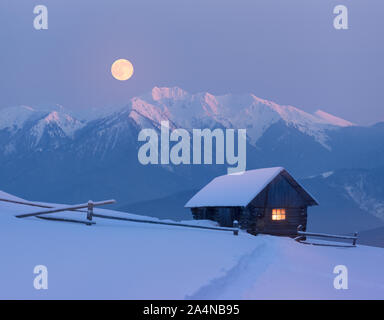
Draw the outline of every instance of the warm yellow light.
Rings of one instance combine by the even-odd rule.
[[[134,70],[133,66],[131,62],[125,59],[119,59],[114,62],[111,67],[111,72],[114,78],[118,80],[123,81],[128,80],[133,74]]]
[[[272,209],[272,220],[285,220],[286,218],[286,213],[285,209]]]

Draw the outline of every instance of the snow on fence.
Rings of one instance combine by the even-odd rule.
[[[237,221],[234,221],[234,227],[232,228],[215,227],[203,226],[193,225],[180,223],[176,223],[159,221],[148,220],[131,218],[119,217],[106,215],[98,214],[93,214],[94,217],[116,220],[135,222],[142,223],[156,224],[163,225],[175,226],[192,228],[205,229],[212,230],[225,231],[229,231],[233,232],[233,234],[237,236],[239,232],[238,225]]]
[[[233,228],[214,227],[193,225],[187,224],[158,221],[140,219],[120,217],[100,214],[95,214],[93,210],[94,207],[108,204],[112,204],[116,202],[115,200],[108,200],[96,202],[90,201],[87,203],[69,206],[63,206],[55,207],[46,205],[42,205],[30,202],[18,201],[4,199],[0,199],[0,201],[5,201],[20,204],[44,208],[49,209],[36,212],[18,215],[15,216],[18,218],[35,217],[41,219],[47,220],[69,222],[82,223],[88,225],[96,224],[92,220],[93,217],[99,217],[97,218],[143,223],[184,227],[193,228],[233,232],[233,234],[237,236],[239,232],[238,220],[233,222]],[[65,211],[72,211],[87,212],[87,221],[72,219],[41,216],[52,213],[64,212]],[[87,211],[79,210],[87,207]]]
[[[18,204],[35,207],[42,208],[55,208],[55,207],[51,205],[38,203],[26,201],[1,198],[0,197],[0,201]],[[86,221],[82,221],[74,219],[58,218],[52,217],[36,216],[36,218],[48,220],[59,221],[82,223],[89,225],[94,224],[94,222]],[[77,210],[68,210],[70,211],[83,212],[87,212],[87,211],[79,209],[75,209]]]
[[[90,200],[88,203],[81,204],[68,206],[61,206],[55,207],[43,205],[43,206],[32,203],[17,201],[17,203],[26,205],[30,205],[40,207],[49,208],[46,210],[38,211],[38,212],[16,215],[17,218],[35,217],[41,219],[57,221],[68,222],[83,223],[81,224],[91,225],[96,223],[92,221],[93,209],[94,207],[108,204],[112,204],[116,202],[115,200],[109,200],[94,202]],[[49,217],[41,216],[52,213],[64,212],[66,211],[78,211],[87,213],[87,221],[78,220],[76,219],[72,219],[53,217]],[[79,210],[87,207],[88,211]],[[11,202],[16,202],[14,201],[8,201]]]
[[[50,209],[32,213],[17,215],[15,216],[18,218],[22,218],[41,215],[45,214],[61,212],[66,211],[73,211],[78,209],[87,208],[88,208],[87,219],[91,220],[92,213],[93,211],[93,207],[98,206],[109,204],[112,204],[116,202],[115,200],[104,200],[106,201],[102,201],[96,202],[90,201],[87,203],[75,205],[54,207]]]
[[[323,245],[348,247],[355,247],[357,242],[358,234],[356,231],[354,234],[354,236],[338,235],[319,233],[306,232],[302,231],[303,229],[302,225],[299,225],[297,229],[297,234],[300,235],[293,240],[295,240],[301,243],[307,244],[318,245]],[[306,238],[304,237],[318,237],[328,239],[352,240],[352,245],[341,245],[329,244],[313,243],[302,241]]]

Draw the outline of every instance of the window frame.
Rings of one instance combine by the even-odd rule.
[[[285,208],[273,208],[271,213],[271,217],[272,221],[286,221],[287,216],[287,212]]]

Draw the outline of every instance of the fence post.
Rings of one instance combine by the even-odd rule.
[[[234,235],[237,236],[238,236],[239,230],[238,231],[239,225],[239,224],[237,220],[234,220],[233,223],[233,228],[235,228],[235,230],[233,232]]]
[[[299,232],[303,232],[303,228],[304,229],[302,225],[298,225],[297,228],[297,232],[298,236],[294,239],[299,242],[301,241],[305,241],[306,239],[306,237],[302,235],[299,234]]]
[[[356,245],[358,233],[356,232],[354,233],[355,239],[353,239],[353,245],[355,246]]]
[[[88,203],[87,218],[90,221],[92,221],[93,212],[94,204],[92,200],[89,200]]]

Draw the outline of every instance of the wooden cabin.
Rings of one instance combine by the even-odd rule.
[[[308,206],[318,205],[317,201],[282,167],[275,167],[246,171],[241,174],[235,174],[220,176],[214,179],[189,200],[185,207],[191,208],[194,219],[207,219],[217,221],[222,227],[233,227],[233,221],[237,220],[241,229],[245,229],[250,233],[255,235],[259,233],[293,237],[297,235],[297,226],[302,225],[305,232],[307,223],[307,210]]]

